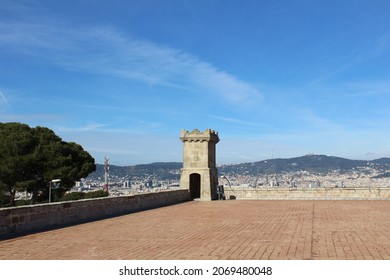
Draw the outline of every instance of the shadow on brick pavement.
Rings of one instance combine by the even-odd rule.
[[[354,259],[365,260],[390,260],[390,201],[249,201],[231,200],[233,201],[190,202],[88,223],[24,236],[0,241],[0,259],[35,259],[53,260],[66,259],[82,259],[113,260],[117,259],[166,260],[199,260],[203,259],[222,260],[344,260]]]

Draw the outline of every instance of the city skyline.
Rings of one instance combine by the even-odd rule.
[[[390,117],[389,102],[390,22],[387,18],[390,3],[386,1],[293,1],[197,1],[175,0],[166,2],[150,0],[84,2],[76,1],[57,2],[40,0],[33,2],[0,0],[0,122],[18,122],[49,127],[65,140],[80,143],[101,164],[107,155],[113,165],[129,165],[156,162],[182,162],[182,144],[179,138],[181,129],[203,131],[208,128],[218,131],[221,140],[217,147],[217,164],[251,162],[273,158],[290,158],[310,153],[331,155],[354,159],[373,159],[390,156]]]

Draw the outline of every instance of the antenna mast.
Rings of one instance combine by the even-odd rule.
[[[108,184],[109,168],[109,157],[105,157],[105,170],[104,168],[105,174],[105,183],[103,189],[104,191],[108,192]]]

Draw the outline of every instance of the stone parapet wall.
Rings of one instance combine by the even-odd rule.
[[[120,215],[179,203],[190,200],[190,195],[188,190],[175,190],[173,191],[167,191],[152,193],[140,194],[128,196],[100,198],[47,204],[6,208],[0,209],[0,239],[20,234],[86,222]]]
[[[225,196],[228,198],[232,196],[237,199],[264,200],[390,200],[390,188],[269,188],[265,189],[257,188],[258,189],[250,188],[225,188]]]

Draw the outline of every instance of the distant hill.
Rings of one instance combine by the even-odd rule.
[[[313,173],[328,173],[333,171],[337,171],[343,173],[354,170],[358,170],[363,173],[369,167],[370,167],[379,171],[384,171],[390,169],[390,158],[383,158],[371,161],[363,160],[352,160],[339,157],[320,155],[306,155],[306,156],[284,159],[275,159],[259,161],[260,162],[238,164],[234,165],[226,165],[219,167],[219,172],[228,174],[235,173],[242,173],[254,175],[261,174],[268,174],[286,172],[292,172],[305,171]]]
[[[155,176],[160,178],[169,180],[172,179],[176,179],[180,178],[180,171],[183,164],[178,162],[158,162],[154,163],[146,164],[142,164],[131,166],[121,166],[109,165],[109,173],[111,177],[136,177]],[[91,178],[96,178],[104,176],[104,165],[100,164],[96,164],[96,171],[92,173],[87,177]]]
[[[383,176],[390,176],[384,172],[390,170],[390,158],[382,158],[370,161],[366,160],[352,160],[339,157],[322,155],[306,155],[304,156],[286,159],[271,159],[250,163],[246,163],[218,166],[218,170],[219,174],[234,175],[234,174],[261,175],[288,172],[293,172],[306,171],[312,173],[319,173],[323,174],[335,171],[342,173],[350,172],[354,170],[363,173],[367,172],[372,168],[383,174]],[[118,166],[110,165],[110,176],[129,177],[138,176],[136,177],[154,176],[163,179],[180,179],[180,170],[183,164],[179,162],[158,162],[156,163],[135,165],[133,166]],[[104,177],[104,165],[98,164],[95,172],[91,173],[89,177]]]

